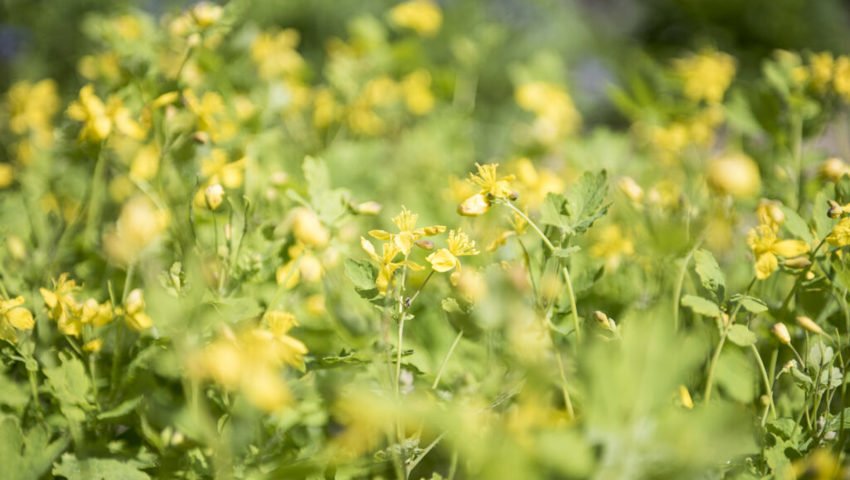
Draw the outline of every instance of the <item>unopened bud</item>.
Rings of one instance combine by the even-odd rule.
[[[232,236],[232,227],[230,223],[226,223],[224,226],[224,232],[225,240],[230,243]]]
[[[782,262],[783,265],[790,268],[799,269],[805,268],[811,265],[812,262],[810,260],[807,256],[799,256],[793,258],[787,259]]]
[[[354,209],[357,214],[362,215],[375,215],[379,214],[382,209],[382,205],[374,201],[369,201],[356,205]]]
[[[208,133],[203,131],[197,131],[192,134],[192,139],[198,144],[206,144],[210,142],[210,137]]]
[[[796,360],[790,360],[784,364],[780,371],[780,373],[787,373],[792,370],[792,369],[797,367],[797,363]]]
[[[841,217],[843,210],[839,204],[833,200],[828,200],[829,208],[827,214],[830,218],[836,219]]]
[[[836,182],[846,173],[850,173],[850,169],[844,161],[838,158],[833,157],[826,160],[820,167],[820,173],[823,177]]]
[[[619,183],[619,188],[628,198],[634,202],[641,202],[643,199],[644,193],[642,188],[635,180],[630,177],[623,177]]]
[[[216,183],[207,187],[204,191],[204,196],[206,203],[207,207],[211,210],[216,210],[220,206],[223,201],[225,193],[224,189],[221,185]]]
[[[824,333],[823,329],[810,318],[806,316],[796,316],[796,322],[803,328],[811,332],[819,335],[823,335]]]
[[[295,213],[292,227],[295,238],[304,244],[318,248],[322,248],[327,245],[330,239],[330,233],[313,211],[306,208],[298,208]]]
[[[287,173],[283,171],[276,171],[271,174],[270,179],[271,184],[275,186],[282,186],[287,182],[289,177]]]
[[[509,200],[514,201],[516,201],[519,197],[519,193],[515,191],[513,191],[508,195]]]
[[[486,213],[490,206],[490,203],[485,196],[479,193],[468,198],[458,206],[457,213],[464,216],[478,216]]]
[[[427,240],[422,240],[415,242],[415,245],[420,248],[424,250],[429,251],[434,250],[435,246],[434,242]]]
[[[771,330],[775,337],[783,344],[790,345],[791,339],[789,332],[786,326],[782,323],[776,323],[772,326]]]

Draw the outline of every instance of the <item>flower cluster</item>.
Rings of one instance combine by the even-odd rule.
[[[757,279],[763,280],[769,277],[778,267],[778,257],[784,257],[788,258],[797,257],[804,254],[810,250],[809,244],[801,240],[791,239],[780,239],[777,235],[780,227],[784,221],[784,216],[780,210],[770,203],[762,203],[758,208],[759,224],[748,232],[747,243],[755,257],[755,275]]]

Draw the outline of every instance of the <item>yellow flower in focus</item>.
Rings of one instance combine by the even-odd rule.
[[[431,92],[430,88],[431,82],[431,75],[426,69],[419,69],[404,77],[401,83],[402,90],[407,108],[413,115],[424,115],[428,113],[433,109],[435,101],[434,96]]]
[[[705,49],[699,53],[685,58],[675,60],[673,65],[676,72],[682,79],[684,83],[684,93],[686,97],[695,102],[705,101],[709,103],[720,103],[726,91],[734,78],[736,71],[735,60],[731,55],[711,49]]]
[[[380,240],[392,242],[406,258],[407,257],[416,241],[424,237],[436,235],[445,231],[446,227],[441,225],[437,225],[420,228],[416,228],[416,224],[418,219],[418,214],[413,214],[402,205],[402,210],[397,216],[392,219],[393,223],[397,226],[399,233],[394,234],[381,230],[371,230],[368,235]]]
[[[399,267],[406,266],[414,270],[422,270],[424,267],[411,261],[394,262],[394,258],[401,253],[401,249],[393,242],[384,243],[382,247],[382,254],[378,255],[373,245],[365,238],[361,236],[361,247],[372,259],[378,263],[379,273],[376,279],[376,288],[381,295],[386,295],[388,289],[392,286],[393,276],[395,272]]]
[[[423,36],[432,36],[439,31],[442,21],[442,13],[438,5],[431,1],[427,0],[410,0],[395,6],[390,11],[389,15],[392,22],[396,25],[411,29]]]
[[[0,297],[0,339],[5,340],[11,343],[16,343],[18,338],[17,333],[20,330],[32,330],[35,324],[32,313],[27,309],[22,306],[25,302],[24,297],[20,296],[13,299],[7,300]]]
[[[88,84],[80,90],[78,99],[71,103],[67,110],[68,116],[77,121],[83,122],[83,126],[79,136],[80,140],[102,141],[109,135],[112,130],[112,121],[107,113],[106,106],[94,92],[94,85]]]
[[[810,245],[800,240],[782,240],[777,238],[778,225],[762,223],[748,232],[747,243],[756,257],[755,270],[756,278],[763,280],[769,277],[778,267],[778,261],[777,256],[786,257],[796,257],[810,251]]]
[[[515,195],[509,183],[517,178],[512,174],[500,178],[497,173],[498,164],[493,164],[481,165],[476,163],[477,170],[477,174],[470,174],[470,181],[478,185],[482,189],[479,193],[489,198],[513,199]]]
[[[461,267],[460,260],[456,257],[465,256],[476,255],[480,252],[475,248],[475,242],[470,240],[468,236],[459,229],[449,231],[448,248],[442,248],[429,255],[426,259],[431,265],[434,270],[441,273],[447,272],[456,268],[460,271]]]
[[[61,333],[71,336],[79,337],[82,329],[82,306],[78,304],[73,295],[79,289],[75,280],[69,278],[69,273],[62,273],[55,282],[54,290],[48,290],[41,287],[40,292],[48,309],[48,317],[56,322]]]

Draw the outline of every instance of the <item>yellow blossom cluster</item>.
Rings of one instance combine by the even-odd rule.
[[[0,339],[5,340],[12,343],[16,343],[18,339],[18,331],[27,330],[33,330],[35,323],[33,317],[32,312],[23,306],[25,299],[21,296],[7,300],[0,297]]]
[[[289,331],[298,324],[294,315],[288,312],[272,310],[264,314],[260,325],[249,328],[236,334],[226,326],[219,336],[190,359],[190,371],[193,376],[212,380],[226,389],[234,391],[238,390],[256,407],[269,412],[276,411],[289,404],[292,395],[283,380],[281,368],[286,365],[304,369],[304,357],[308,352],[306,346],[300,341],[289,335]]]
[[[809,244],[801,240],[791,239],[780,239],[777,235],[780,227],[784,221],[784,214],[772,203],[763,202],[757,209],[759,224],[748,232],[747,243],[755,257],[755,275],[757,279],[763,280],[769,277],[778,267],[778,256],[789,258],[797,257],[806,253],[810,250]]]
[[[399,4],[391,9],[389,15],[392,22],[401,27],[408,28],[423,36],[433,36],[438,32],[442,23],[442,12],[439,7],[435,2],[428,0],[410,0]]]
[[[731,84],[736,72],[735,59],[730,55],[711,48],[707,48],[698,53],[682,58],[676,59],[673,64],[675,71],[682,80],[684,85],[684,93],[687,98],[695,102],[705,102],[711,104],[720,103],[726,91]]]
[[[581,123],[581,117],[575,106],[569,93],[561,86],[543,81],[532,81],[518,85],[514,94],[516,103],[523,109],[535,113],[535,120],[531,126],[530,133],[535,140],[546,146],[552,146],[558,141],[569,136],[579,128]]]
[[[518,194],[512,190],[510,183],[516,179],[515,175],[511,174],[503,177],[499,177],[497,171],[498,164],[491,164],[481,165],[476,163],[477,173],[471,174],[469,181],[480,188],[479,192],[467,198],[458,206],[457,210],[460,215],[469,216],[476,216],[484,214],[489,208],[494,200],[500,199],[506,201],[518,199]]]

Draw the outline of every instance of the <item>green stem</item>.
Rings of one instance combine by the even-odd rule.
[[[580,321],[577,312],[577,306],[572,283],[568,268],[564,264],[562,271],[567,289],[571,307],[571,311],[576,335],[576,349],[581,342],[581,338]],[[507,206],[527,222],[535,231],[550,251],[554,252],[556,248],[535,223],[519,209],[509,202],[502,203]]]
[[[674,288],[673,299],[673,315],[674,331],[679,331],[679,320],[680,300],[684,281],[687,273],[687,269],[691,259],[695,252],[703,242],[701,238],[688,253],[684,259],[676,285]]]
[[[775,420],[777,417],[773,400],[773,394],[770,380],[759,352],[755,344],[751,344],[750,346],[759,366],[765,386],[766,394],[769,400],[768,406],[773,415]],[[762,421],[762,427],[764,424],[765,416]]]
[[[460,340],[463,335],[463,330],[460,330],[458,334],[455,338],[442,362],[434,381],[432,385],[432,390],[436,390],[439,384],[440,379],[447,365],[449,359],[453,353]]]
[[[722,333],[714,354],[710,364],[704,396],[704,402],[707,403],[710,399],[712,389],[713,379],[718,361],[728,333],[728,329],[724,329]]]
[[[113,354],[110,379],[110,398],[114,396],[117,392],[120,359],[122,350],[121,346],[123,330],[121,322],[115,322],[115,328]],[[130,290],[130,287],[136,264],[130,263],[127,269],[121,297],[122,305],[126,300]]]

